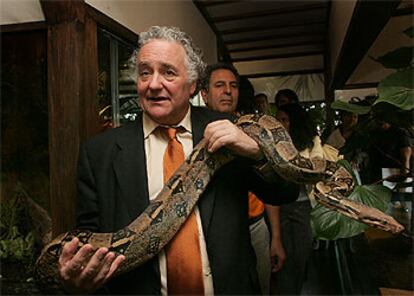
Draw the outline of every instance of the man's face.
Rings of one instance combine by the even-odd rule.
[[[238,84],[237,80],[235,76],[230,70],[224,69],[219,69],[212,72],[210,79],[208,91],[204,90],[202,92],[202,96],[205,102],[210,109],[220,112],[229,113],[234,113],[236,109],[239,95]]]
[[[263,95],[259,95],[255,97],[255,103],[257,110],[261,113],[266,113],[269,106],[268,104],[267,97]]]
[[[137,88],[142,109],[155,121],[161,124],[173,125],[179,123],[184,117],[189,107],[189,103],[190,95],[195,91],[196,83],[189,83],[187,69],[185,65],[185,60],[186,54],[184,48],[179,43],[170,41],[160,40],[153,40],[143,46],[140,51],[137,57],[138,74],[137,83]]]
[[[358,115],[354,113],[345,113],[343,117],[343,123],[346,127],[350,128],[355,126],[358,122]]]

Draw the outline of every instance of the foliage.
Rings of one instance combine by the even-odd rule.
[[[354,113],[360,115],[367,114],[371,109],[371,107],[369,106],[364,106],[353,104],[348,103],[343,101],[337,100],[331,104],[331,107],[334,109],[346,111]]]
[[[381,81],[378,87],[379,97],[374,104],[377,104],[383,102],[391,104],[404,110],[409,110],[414,108],[414,94],[413,85],[414,81],[413,66],[396,72],[390,75]],[[413,50],[414,48],[410,49]]]
[[[330,240],[355,236],[363,232],[368,226],[345,216],[333,210],[327,208],[318,203],[312,210],[311,215],[311,223],[314,237],[318,239],[323,239]],[[383,211],[386,210],[391,197],[391,190],[384,186],[380,185],[362,185],[358,184],[348,199],[349,199]],[[340,161],[339,164],[345,167],[353,176],[356,183],[356,181],[351,166],[347,161]]]
[[[18,202],[18,196],[10,200],[2,202],[0,224],[0,258],[7,261],[27,263],[32,262],[35,244],[34,232],[27,229],[27,222],[25,218],[25,213],[22,204]]]
[[[365,105],[348,103],[339,100],[332,103],[331,108],[339,110],[343,110],[361,115],[366,118],[360,121],[355,131],[356,136],[351,138],[341,153],[345,154],[369,147],[372,131],[377,127],[376,119],[383,120],[399,127],[407,127],[413,125],[414,99],[414,69],[413,65],[414,47],[402,47],[373,59],[388,68],[396,71],[385,78],[378,84],[378,99]],[[311,212],[311,222],[315,237],[322,239],[334,239],[352,237],[362,232],[368,227],[363,224],[353,220],[318,204]],[[364,185],[358,184],[349,198],[385,212],[390,201],[392,191],[383,185]],[[404,31],[407,36],[413,38],[414,26]],[[349,172],[353,172],[351,166],[345,162],[341,163]],[[401,182],[396,188],[404,187],[410,185]],[[355,176],[353,175],[354,181],[356,182]]]
[[[412,125],[414,104],[414,47],[400,47],[380,57],[372,59],[382,64],[385,68],[397,70],[383,79],[378,86],[378,97],[371,106],[364,106],[338,101],[332,102],[331,108],[341,110],[352,112],[361,115],[366,114],[370,114],[372,118],[386,118],[389,123],[404,127]],[[412,39],[414,27],[411,27],[403,32]]]

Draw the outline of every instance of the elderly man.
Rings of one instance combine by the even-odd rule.
[[[112,294],[258,294],[257,276],[250,243],[247,214],[247,199],[242,198],[250,189],[268,201],[276,204],[291,201],[297,197],[298,188],[281,180],[271,183],[264,181],[252,169],[252,164],[263,158],[257,143],[239,129],[223,115],[201,108],[190,107],[189,100],[196,90],[196,84],[203,66],[199,51],[188,36],[176,28],[155,26],[140,34],[140,48],[137,54],[137,64],[138,70],[137,87],[143,112],[136,121],[119,128],[105,132],[90,140],[81,148],[79,165],[77,227],[103,232],[112,232],[123,228],[145,210],[151,199],[155,198],[176,166],[204,136],[207,140],[208,150],[213,153],[224,146],[240,156],[240,158],[222,167],[201,197],[195,210],[174,238],[159,255],[137,269],[113,279],[112,274],[123,260],[122,256],[116,257],[104,247],[92,254],[91,246],[86,245],[76,252],[77,239],[66,245],[60,258],[60,276],[68,292],[89,293],[101,288]]]

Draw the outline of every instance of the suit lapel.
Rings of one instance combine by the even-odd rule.
[[[149,205],[149,198],[144,139],[142,124],[142,113],[136,121],[124,129],[123,133],[118,136],[117,143],[120,150],[113,162],[113,166],[121,192],[121,195],[126,205],[131,221]],[[198,204],[204,232],[207,238],[209,226],[212,216],[215,200],[215,190],[214,186],[209,186],[207,191],[202,196]],[[211,119],[204,108],[200,108],[192,107],[191,116],[193,139],[193,147],[202,139],[205,128]]]
[[[135,219],[139,213],[140,213],[149,205],[149,199],[146,166],[146,160],[144,146],[144,139],[142,125],[142,116],[139,116],[135,122],[130,124],[124,129],[123,133],[118,136],[117,143],[120,149],[120,150],[116,158],[114,159],[113,166],[119,185],[122,197],[126,205],[131,220]]]
[[[215,201],[215,186],[208,186],[208,190],[204,193],[202,195],[198,203],[204,234],[207,240],[208,236],[208,232],[213,212]],[[203,137],[204,132],[205,128],[211,120],[208,116],[206,112],[203,108],[192,107],[191,113],[191,117],[193,137],[193,146],[197,145]]]

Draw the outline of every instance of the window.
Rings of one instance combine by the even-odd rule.
[[[138,97],[136,89],[135,75],[133,65],[134,61],[130,60],[135,49],[135,46],[126,42],[114,35],[103,29],[98,29],[98,56],[99,72],[98,77],[99,85],[98,89],[99,113],[103,128],[117,127],[124,124],[129,121],[134,121],[137,115],[140,110],[138,102]]]

